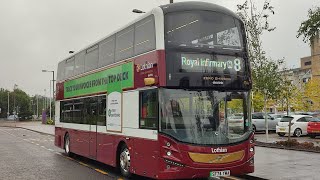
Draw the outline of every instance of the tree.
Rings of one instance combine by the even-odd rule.
[[[247,41],[248,45],[248,56],[251,62],[252,72],[253,87],[254,93],[259,93],[263,95],[264,102],[264,106],[265,118],[267,117],[266,112],[267,100],[270,98],[274,98],[280,91],[280,87],[279,87],[281,83],[280,79],[281,75],[279,69],[280,66],[283,62],[283,60],[278,60],[274,61],[266,57],[266,52],[263,50],[261,36],[265,31],[270,32],[276,29],[274,27],[270,27],[268,20],[269,16],[274,14],[274,7],[270,5],[269,1],[265,1],[261,10],[258,9],[255,4],[251,1],[246,1],[242,5],[237,5],[238,9],[238,14],[244,23],[246,28]],[[265,120],[267,139],[268,141],[268,126],[267,119]]]
[[[315,111],[320,110],[320,79],[316,78],[313,78],[307,83],[304,90],[305,98],[308,108],[307,110],[310,111]]]
[[[320,7],[317,7],[313,9],[309,9],[308,14],[308,19],[302,22],[297,33],[297,38],[301,36],[303,36],[303,41],[306,42],[311,42],[310,40],[316,35],[319,33],[320,29]]]
[[[8,107],[8,95],[9,91],[2,88],[0,88],[0,107],[1,109],[0,118],[4,118],[7,117]],[[12,104],[9,108],[11,109],[13,106]]]

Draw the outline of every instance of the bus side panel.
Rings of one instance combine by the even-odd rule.
[[[55,127],[55,146],[59,147],[60,148],[64,148],[64,132],[63,134],[64,130],[63,129],[59,127]]]
[[[114,149],[116,149],[115,138],[116,138],[114,135],[102,133],[98,133],[97,136],[97,160],[101,162],[115,167],[116,165],[116,158],[115,160],[116,155]],[[104,126],[102,127],[98,127],[98,132],[100,128],[105,130],[107,128]]]
[[[142,176],[146,176],[152,178],[157,178],[159,170],[158,171],[159,153],[159,145],[158,141],[154,140],[146,139],[136,138],[133,140],[134,144],[133,149],[134,155],[133,160],[131,160],[134,173]]]

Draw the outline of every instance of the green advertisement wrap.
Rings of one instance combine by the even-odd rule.
[[[64,85],[64,98],[67,98],[92,94],[94,94],[102,92],[106,92],[110,93],[115,92],[122,92],[123,89],[133,87],[133,83],[134,79],[133,74],[133,62],[130,62],[108,69],[92,74],[87,75],[83,77],[65,82]]]

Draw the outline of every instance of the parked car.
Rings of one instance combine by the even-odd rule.
[[[308,134],[307,131],[308,122],[311,120],[312,116],[304,115],[291,115],[289,116],[284,116],[280,121],[276,127],[276,133],[280,136],[284,136],[289,133],[289,121],[291,121],[291,130],[290,135],[297,136],[295,137],[299,137],[302,135],[306,135]]]
[[[307,131],[309,137],[314,138],[317,136],[320,136],[320,117],[315,117],[313,118],[308,122]]]
[[[19,117],[16,115],[8,115],[10,116],[6,119],[11,120],[19,120]]]
[[[243,114],[235,114],[231,116],[228,119],[229,130],[231,130],[235,132],[243,132],[244,130],[244,121]]]
[[[252,116],[252,122],[253,130],[256,131],[262,131],[266,130],[265,121],[265,114],[263,112],[259,112],[257,113],[253,113]],[[269,130],[276,130],[276,125],[281,120],[273,117],[269,114],[267,114],[268,131]]]

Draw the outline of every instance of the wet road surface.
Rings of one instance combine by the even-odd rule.
[[[73,159],[65,156],[62,149],[60,149],[54,146],[54,137],[50,135],[46,135],[19,128],[8,128],[0,127],[0,180],[7,180],[33,179],[33,180],[40,179],[52,180],[61,179],[76,180],[99,179],[119,179],[116,174],[110,173],[106,174],[106,169],[102,169],[93,167],[92,168],[86,167],[86,162],[79,163],[77,157]]]

